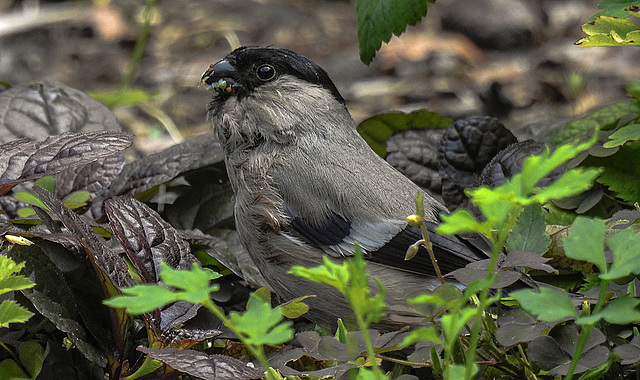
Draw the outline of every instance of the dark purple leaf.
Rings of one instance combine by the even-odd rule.
[[[542,369],[547,371],[554,375],[559,375],[563,376],[567,374],[570,364],[572,355],[574,354],[579,335],[578,329],[573,325],[558,325],[551,330],[548,336],[541,336],[529,343],[528,351],[530,360]],[[609,357],[609,349],[602,345],[606,339],[603,333],[597,329],[593,329],[585,346],[574,373],[581,373],[605,363]]]
[[[90,361],[102,367],[107,366],[107,359],[103,352],[89,342],[87,330],[78,320],[78,310],[75,301],[74,293],[59,270],[37,246],[21,246],[15,245],[7,254],[17,262],[25,262],[25,267],[21,273],[37,283],[34,288],[21,291],[34,306],[38,312],[53,323],[57,329],[65,333],[74,344],[77,349]],[[103,350],[110,345],[106,333],[98,343],[104,345]],[[111,353],[111,346],[106,350]]]
[[[68,132],[90,132],[106,130],[117,131],[121,130],[114,115],[109,109],[86,94],[78,90],[61,83],[52,81],[42,81],[31,83],[20,84],[0,93],[0,142],[7,142],[25,137],[35,140],[40,140],[52,135],[56,135]]]
[[[164,262],[172,267],[179,269],[189,269],[193,263],[197,262],[196,258],[191,254],[189,244],[181,238],[176,230],[160,217],[157,213],[141,202],[127,197],[119,197],[108,200],[105,204],[105,212],[108,217],[115,236],[124,248],[127,255],[134,266],[145,282],[150,283],[155,283],[159,281],[160,263]]]
[[[16,140],[0,146],[0,156],[4,157],[0,162],[0,195],[4,194],[17,183],[57,173],[65,169],[85,165],[105,157],[113,155],[131,145],[132,141],[132,135],[125,132],[101,131],[83,134],[69,133],[48,137],[45,141],[36,142],[26,139]]]
[[[515,250],[509,253],[504,261],[500,264],[500,268],[514,268],[523,267],[545,271],[552,274],[555,270],[552,266],[545,264],[550,258],[543,257],[536,253],[532,252]]]
[[[585,372],[590,369],[597,367],[605,363],[609,357],[609,349],[603,346],[598,346],[589,350],[585,350],[579,360],[575,369],[574,373],[577,374]],[[557,375],[562,376],[566,375],[570,366],[570,363],[564,363],[550,370],[549,373],[555,376]]]
[[[80,241],[81,245],[90,257],[90,259],[95,266],[106,275],[110,282],[118,289],[132,286],[133,282],[128,272],[128,268],[123,259],[107,247],[104,241],[101,237],[94,233],[90,226],[79,216],[70,210],[59,200],[51,193],[35,185],[33,190],[45,204],[49,208],[58,215],[59,219]]]
[[[466,266],[449,273],[447,276],[453,276],[456,280],[464,285],[468,285],[473,281],[485,278],[490,260],[486,259],[471,263]],[[510,269],[499,269],[496,274],[497,278],[495,283],[490,288],[499,289],[504,288],[518,281],[524,274],[518,271]]]
[[[160,327],[161,331],[166,331],[183,324],[189,320],[196,316],[198,310],[202,305],[198,304],[194,304],[184,301],[178,301],[161,310]]]
[[[560,365],[570,361],[570,357],[561,349],[553,338],[548,336],[540,336],[529,343],[528,350],[529,359],[536,365],[542,369],[548,371]]]
[[[510,347],[518,343],[529,342],[540,336],[543,331],[551,325],[551,323],[538,322],[528,314],[521,309],[515,309],[509,311],[502,316],[498,318],[497,323],[499,326],[495,333],[496,340],[503,346]]]
[[[212,133],[206,133],[168,148],[160,152],[141,158],[126,165],[111,185],[111,190],[107,198],[117,195],[126,195],[133,196],[172,179],[182,173],[214,164],[222,161],[224,156],[222,149]]]
[[[119,153],[114,155],[102,158],[89,164],[73,168],[66,169],[56,175],[56,179],[55,194],[58,199],[63,199],[73,192],[80,191],[85,191],[89,192],[91,201],[97,198],[103,198],[103,195],[108,191],[112,181],[121,171],[125,161],[124,154]],[[93,217],[97,218],[102,215],[102,202],[94,202],[91,207]]]
[[[163,362],[178,371],[203,379],[228,380],[242,380],[261,379],[263,376],[263,370],[250,367],[246,364],[238,360],[228,356],[218,355],[208,355],[202,352],[191,350],[179,350],[172,348],[156,349],[139,346],[137,349],[152,358]]]
[[[629,343],[618,346],[614,348],[614,353],[621,358],[621,365],[632,365],[640,362],[640,335],[636,335]]]

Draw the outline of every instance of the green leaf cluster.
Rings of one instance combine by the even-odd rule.
[[[32,288],[35,284],[27,278],[21,275],[17,275],[24,267],[24,263],[18,264],[10,258],[4,255],[0,255],[0,295],[10,292],[15,291]],[[11,323],[22,322],[26,321],[34,314],[13,300],[5,300],[0,303],[0,327],[6,327]]]
[[[210,281],[221,276],[210,269],[203,269],[195,263],[189,271],[175,269],[163,262],[161,266],[160,278],[165,285],[177,288],[184,291],[174,291],[160,285],[152,284],[142,284],[121,290],[124,295],[114,297],[103,302],[108,306],[116,308],[124,308],[130,314],[137,315],[152,311],[166,305],[180,300],[184,300],[193,303],[203,303],[210,302],[208,293],[219,290],[218,284],[210,285]]]
[[[582,31],[589,36],[581,39],[574,44],[585,47],[604,46],[640,46],[640,28],[630,21],[625,19],[629,17],[640,17],[640,1],[634,0],[603,0],[597,6],[604,11],[595,15],[591,18],[589,23],[582,25]]]

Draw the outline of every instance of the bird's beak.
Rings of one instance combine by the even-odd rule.
[[[204,83],[206,88],[221,94],[225,93],[230,94],[239,86],[235,79],[237,72],[235,68],[226,60],[222,60],[214,64],[211,64],[207,70],[203,74],[201,78],[201,82]]]

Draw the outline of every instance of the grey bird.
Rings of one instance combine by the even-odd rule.
[[[402,312],[408,293],[433,289],[441,284],[425,250],[409,261],[404,260],[407,248],[422,237],[419,228],[407,224],[406,217],[415,213],[414,193],[423,191],[373,151],[361,137],[340,93],[325,71],[311,60],[290,50],[268,47],[240,47],[208,68],[201,79],[216,94],[208,105],[208,117],[224,150],[226,168],[235,196],[235,214],[236,228],[243,245],[273,291],[285,301],[305,295],[316,295],[307,300],[310,306],[309,319],[323,326],[335,326],[337,317],[348,319],[351,313],[347,303],[337,291],[327,286],[314,284],[287,273],[294,264],[309,267],[321,265],[323,255],[338,261],[354,256],[356,241],[366,256],[370,277],[379,279],[385,287],[390,312]],[[446,273],[487,257],[484,253],[459,236],[438,236],[433,231],[446,208],[425,193],[424,202],[430,236],[441,272]]]

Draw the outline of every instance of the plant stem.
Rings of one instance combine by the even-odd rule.
[[[567,374],[564,380],[571,380],[573,376],[576,367],[588,340],[589,337],[594,327],[594,323],[583,326],[581,329],[581,333]],[[600,290],[598,299],[593,311],[591,315],[596,314],[601,310],[604,305],[607,290],[609,281],[606,280],[601,282],[600,286]]]
[[[143,25],[136,42],[129,67],[125,76],[120,85],[120,90],[125,90],[129,88],[132,83],[139,66],[150,33],[150,29],[153,11],[157,0],[147,0],[143,13]]]
[[[362,334],[364,342],[366,346],[367,350],[367,354],[371,363],[373,372],[376,380],[383,380],[383,375],[380,370],[377,361],[376,353],[368,331],[368,325],[365,321],[361,311],[358,307],[353,307],[356,321],[358,328]]]
[[[480,292],[479,297],[479,301],[467,349],[465,367],[465,379],[470,380],[473,378],[476,352],[480,333],[480,328],[489,293],[489,287],[484,287]],[[511,230],[522,210],[522,205],[512,210],[505,224],[498,233],[498,238],[493,242],[490,260],[485,279],[490,280],[494,278],[494,272],[497,265],[498,258],[506,243],[506,240]]]

